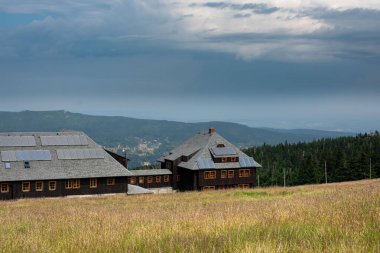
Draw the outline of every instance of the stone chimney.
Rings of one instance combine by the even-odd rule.
[[[216,132],[216,128],[209,128],[209,134],[215,133]]]

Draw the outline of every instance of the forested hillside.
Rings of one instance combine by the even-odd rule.
[[[302,129],[291,130],[260,128],[254,128],[239,124],[226,122],[211,122],[189,123],[161,120],[155,120],[137,119],[125,117],[111,116],[94,116],[64,111],[25,111],[21,112],[0,112],[0,131],[4,132],[27,131],[47,131],[74,130],[83,131],[100,144],[122,154],[126,151],[131,160],[130,167],[140,166],[145,162],[154,163],[159,156],[175,147],[198,132],[207,130],[210,127],[215,127],[219,133],[239,147],[249,147],[253,145],[261,145],[264,143],[277,144],[286,141],[293,143],[301,141],[310,141],[322,138],[345,136],[353,135],[350,133]]]
[[[325,183],[325,164],[326,162],[327,182],[337,182],[380,177],[380,134],[377,132],[370,134],[362,134],[355,137],[342,137],[334,139],[322,139],[308,143],[303,143],[291,144],[287,143],[275,145],[264,145],[248,149],[245,152],[254,157],[264,167],[258,170],[258,174],[260,182],[260,186],[279,185],[283,185],[285,171],[286,185],[295,185],[321,183]]]

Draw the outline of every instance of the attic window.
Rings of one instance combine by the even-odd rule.
[[[226,146],[222,143],[221,143],[217,144],[218,149],[219,148],[224,147]]]
[[[11,169],[11,163],[7,162],[5,164],[5,168],[7,169]]]
[[[29,169],[30,167],[30,162],[28,161],[24,161],[24,167],[25,169]]]

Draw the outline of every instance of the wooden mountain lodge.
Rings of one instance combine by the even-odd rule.
[[[33,133],[0,133],[0,154],[1,158],[0,169],[0,199],[11,199],[33,197],[54,197],[72,195],[102,194],[109,193],[127,193],[128,189],[127,179],[132,174],[111,156],[100,146],[82,132]]]
[[[182,191],[226,189],[233,188],[251,188],[256,186],[256,168],[261,167],[253,158],[248,156],[217,133],[214,128],[210,128],[208,132],[198,134],[191,138],[181,145],[174,149],[166,155],[160,158],[161,168],[171,170],[173,178],[173,189]]]
[[[157,192],[208,190],[236,188],[251,188],[256,186],[256,168],[262,166],[246,155],[211,128],[208,132],[198,134],[159,159],[161,163],[161,169],[145,170],[128,170],[128,159],[103,148],[82,132],[50,132],[0,133],[0,199],[12,199],[34,197],[56,197],[72,195],[83,195],[117,193],[138,194]]]

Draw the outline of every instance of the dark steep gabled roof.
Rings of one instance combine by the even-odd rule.
[[[239,160],[251,161],[251,166],[242,166],[242,164],[238,162],[234,162],[214,163],[216,169],[232,168],[251,167],[261,167],[261,165],[248,156],[216,132],[204,132],[196,135],[185,142],[181,145],[169,152],[169,154],[159,158],[159,161],[163,162],[167,160],[173,161],[183,156],[192,156],[190,160],[180,162],[178,166],[186,169],[195,170],[204,169],[204,167],[198,165],[207,164],[211,161],[212,163],[213,157],[223,157],[223,155],[215,155],[214,151],[219,145],[223,145],[223,149],[229,152],[224,156],[231,157],[229,156],[239,157]]]
[[[70,179],[112,177],[120,177],[129,176],[132,174],[107,153],[103,148],[82,132],[27,132],[13,133],[0,133],[2,141],[0,148],[0,182],[11,181],[44,180]],[[24,161],[29,161],[30,168],[24,168]],[[11,169],[5,168],[10,164]],[[19,138],[24,136],[28,138]],[[33,142],[29,141],[33,138]]]

